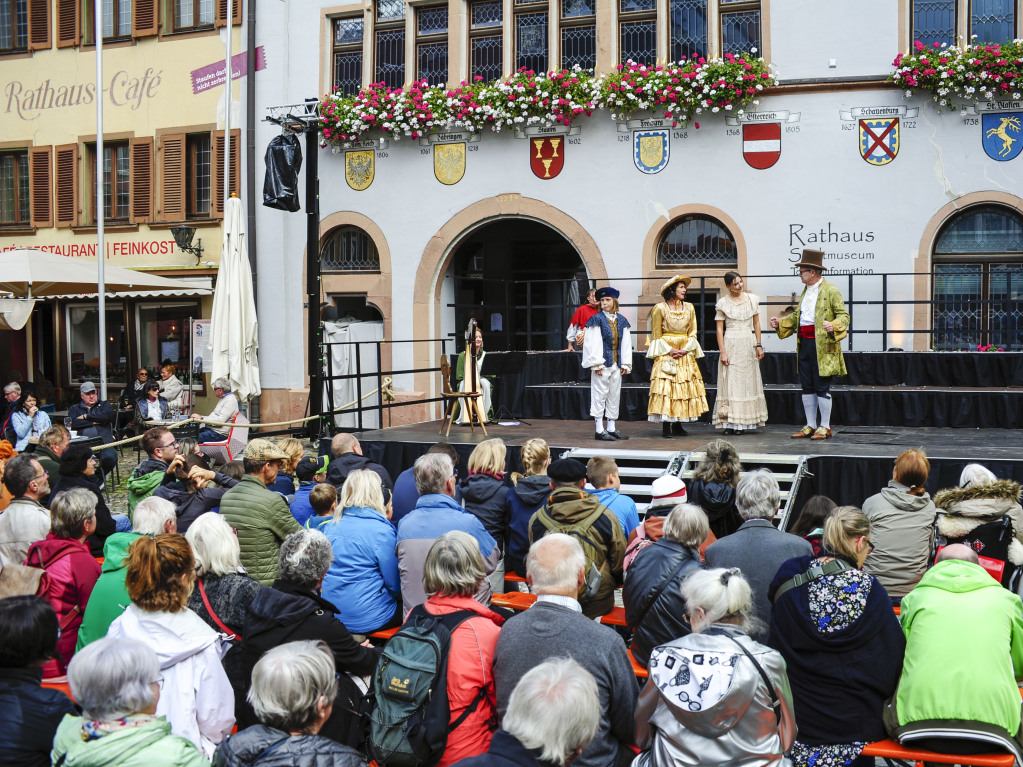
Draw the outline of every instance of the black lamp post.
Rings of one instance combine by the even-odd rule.
[[[180,225],[169,228],[179,249],[196,257],[197,259],[197,265],[200,263],[203,250],[200,237],[195,246],[191,245],[196,231],[195,227]]]

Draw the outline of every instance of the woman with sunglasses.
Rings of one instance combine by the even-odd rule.
[[[825,521],[821,554],[792,558],[782,564],[767,593],[773,604],[768,644],[778,650],[785,659],[795,706],[798,735],[791,752],[794,767],[873,767],[873,758],[860,755],[866,744],[886,737],[882,718],[883,702],[895,693],[903,663],[905,639],[887,593],[878,580],[863,571],[863,564],[872,549],[870,520],[855,506],[837,507]]]

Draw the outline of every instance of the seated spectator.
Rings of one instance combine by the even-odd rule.
[[[523,443],[519,450],[524,474],[512,473],[511,478],[512,487],[507,491],[506,500],[508,521],[506,567],[506,572],[524,576],[526,558],[529,548],[529,523],[533,515],[545,504],[550,493],[550,480],[546,473],[551,461],[549,447],[545,441],[539,438],[532,438]]]
[[[630,565],[640,551],[658,540],[663,534],[663,528],[666,518],[677,505],[687,502],[686,484],[676,476],[667,474],[654,480],[651,486],[652,499],[645,512],[644,521],[627,537],[627,547],[623,565],[626,575]],[[712,534],[708,532],[708,538],[700,546],[701,561],[706,547],[715,540]]]
[[[663,534],[656,542],[640,551],[627,574],[622,596],[626,612],[626,622],[634,635],[630,648],[637,662],[645,668],[654,647],[684,636],[691,632],[687,617],[686,605],[681,595],[681,585],[688,576],[702,567],[698,548],[710,530],[706,515],[698,506],[686,503],[677,505],[664,521]]]
[[[797,520],[788,532],[803,538],[811,544],[814,556],[820,554],[822,543],[824,523],[826,519],[837,506],[829,497],[822,495],[814,495],[809,498],[804,505]]]
[[[104,445],[114,441],[113,426],[116,416],[113,406],[108,402],[99,402],[99,394],[95,384],[89,380],[79,386],[81,402],[71,405],[67,414],[71,421],[71,429],[81,436],[100,439]],[[117,453],[114,448],[106,447],[97,452],[103,474],[106,475],[112,471],[117,462]]]
[[[1022,759],[1019,679],[1023,678],[1023,607],[1018,596],[1001,587],[979,564],[976,552],[961,543],[946,546],[938,555],[939,561],[925,573],[915,588],[902,601],[900,619],[907,644],[902,672],[894,700],[884,709],[884,721],[890,735],[903,745],[951,754],[990,753],[996,745]]]
[[[147,369],[143,367],[138,369],[135,379],[122,390],[119,402],[119,407],[133,407],[138,400],[145,398],[146,387],[149,382],[149,373]]]
[[[289,457],[282,462],[282,466],[274,483],[267,488],[283,495],[288,499],[296,493],[296,470],[298,465],[304,457],[304,446],[300,440],[292,438],[285,438],[277,441],[277,446]]]
[[[175,462],[174,469],[175,482],[157,487],[154,495],[173,503],[178,517],[178,532],[187,533],[190,526],[198,517],[208,512],[217,510],[225,493],[237,485],[239,481],[210,468],[204,456],[193,454]]]
[[[1019,502],[1021,485],[1013,480],[999,480],[986,468],[977,464],[969,464],[963,470],[959,487],[939,491],[934,498],[934,504],[937,509],[937,532],[949,543],[963,543],[973,546],[979,555],[1006,561],[1002,582],[1006,586],[1017,569],[1023,565],[1023,511]],[[1012,532],[1006,548],[1002,534],[1003,524]]]
[[[531,608],[510,618],[503,626],[497,644],[494,666],[499,718],[507,726],[514,692],[528,673],[545,662],[563,656],[572,657],[596,680],[599,696],[600,719],[596,733],[575,763],[579,767],[627,765],[634,755],[628,747],[633,742],[633,716],[638,690],[624,641],[614,630],[583,616],[576,598],[584,578],[586,561],[581,544],[570,535],[552,534],[534,542],[527,557],[527,579],[538,600]]]
[[[352,633],[366,635],[383,628],[401,626],[402,612],[399,600],[401,587],[397,558],[395,554],[396,532],[388,517],[379,476],[374,471],[356,470],[349,474],[333,514],[315,528],[326,534],[333,550],[333,559],[322,586],[322,596],[339,607],[337,616]],[[329,485],[322,485],[323,490],[334,489]]]
[[[696,572],[685,581],[683,589],[693,633],[655,648],[651,657],[649,679],[641,694],[636,712],[636,745],[644,750],[634,762],[635,767],[660,767],[737,764],[758,767],[788,764],[784,754],[791,748],[797,731],[784,660],[779,653],[756,642],[747,634],[752,615],[752,595],[749,585],[737,569],[714,569]]]
[[[217,633],[186,606],[196,578],[195,561],[189,544],[181,534],[165,533],[151,538],[142,535],[130,545],[126,581],[132,603],[110,626],[107,637],[116,640],[133,639],[156,649],[164,681],[156,713],[166,717],[174,734],[186,738],[201,749],[208,758],[235,724],[233,692],[221,663],[223,646]]]
[[[176,532],[176,518],[173,505],[164,499],[149,497],[140,502],[133,513],[132,532],[115,532],[105,542],[103,552],[104,561],[101,566],[101,574],[92,591],[78,635],[77,650],[106,635],[110,625],[124,610],[130,602],[130,597],[125,583],[130,545],[141,536],[153,537],[159,534]]]
[[[503,555],[506,545],[505,537],[508,524],[508,513],[506,505],[507,486],[505,482],[506,446],[501,438],[491,438],[478,444],[471,453],[468,463],[469,476],[459,483],[465,510],[477,517],[503,554],[494,571],[487,576],[493,593],[503,593],[505,568]]]
[[[736,567],[741,569],[753,592],[754,616],[762,623],[751,628],[751,636],[759,641],[766,638],[771,616],[771,604],[767,596],[769,586],[782,563],[789,559],[812,554],[812,547],[806,540],[778,530],[771,522],[780,506],[781,499],[779,486],[771,473],[764,468],[742,477],[736,489],[736,501],[739,514],[745,521],[738,531],[717,541],[706,549],[706,562],[709,567]]]
[[[147,458],[138,464],[127,481],[129,509],[133,509],[138,502],[154,493],[156,489],[174,481],[176,469],[183,464],[183,458],[178,457],[179,442],[171,431],[161,426],[156,426],[145,431],[140,441],[140,447],[147,454]]]
[[[743,470],[738,454],[730,443],[724,440],[714,440],[703,448],[705,456],[694,471],[692,480],[687,485],[688,502],[699,506],[707,513],[711,530],[718,539],[735,532],[744,523],[736,503],[736,488]]]
[[[45,599],[32,595],[22,595],[0,599],[0,719],[5,725],[0,731],[0,764],[30,767],[47,767],[51,764],[50,753],[57,728],[64,716],[77,713],[74,704],[63,692],[42,687],[42,665],[56,657],[59,632],[57,617],[53,609]]]
[[[246,574],[240,563],[240,550],[237,537],[224,519],[215,513],[208,512],[198,517],[184,534],[193,551],[196,571],[196,587],[188,597],[188,607],[214,630],[240,638],[248,608],[260,589],[260,585]]]
[[[236,460],[222,465],[220,469],[222,473],[231,478],[240,481],[246,474],[244,467],[244,460]]]
[[[22,395],[22,390],[20,384],[16,381],[12,381],[4,386],[4,400],[0,405],[0,438],[13,443],[17,441],[16,435],[13,430],[12,419],[13,414]]]
[[[166,685],[166,671],[162,671],[157,654],[142,642],[104,638],[93,643],[73,660],[68,670],[68,680],[72,693],[82,709],[82,716],[68,714],[61,723],[53,743],[52,763],[85,766],[116,765],[120,767],[204,767],[209,761],[190,740],[172,733],[172,724],[159,713],[164,698],[175,693]]]
[[[442,616],[461,611],[475,613],[452,630],[447,663],[447,691],[452,723],[460,719],[467,710],[471,711],[454,730],[449,730],[445,750],[436,767],[445,767],[464,758],[484,753],[489,747],[496,721],[496,697],[493,674],[494,655],[503,618],[474,599],[487,575],[477,541],[472,535],[455,529],[439,537],[430,548],[424,565],[423,580],[428,597],[425,603],[408,616],[409,624],[424,614]]]
[[[227,440],[230,427],[220,425],[232,423],[239,410],[237,399],[231,390],[230,380],[226,378],[220,378],[212,382],[213,393],[219,400],[213,411],[205,419],[200,413],[193,413],[191,419],[219,425],[215,426],[203,426],[199,433],[199,443],[222,442]]]
[[[487,753],[458,762],[459,767],[565,767],[570,763],[579,764],[578,759],[596,734],[601,717],[597,686],[591,674],[581,664],[564,656],[541,663],[524,674],[510,695],[506,712],[502,720],[502,728],[495,732]]]
[[[358,644],[348,630],[335,616],[339,608],[318,595],[318,591],[333,559],[330,543],[322,533],[302,528],[288,536],[281,547],[279,557],[279,574],[272,587],[260,589],[250,606],[242,633],[243,638],[239,650],[229,655],[227,665],[236,696],[235,702],[240,729],[259,722],[247,700],[254,666],[265,653],[287,641],[322,640],[326,642],[333,656],[341,685],[340,696],[331,716],[324,725],[320,734],[359,749],[364,739],[361,719],[351,713],[363,694],[346,675],[370,676],[375,670],[379,653],[366,642]]]
[[[299,525],[306,526],[310,518],[316,513],[310,503],[310,495],[315,486],[326,484],[336,491],[326,480],[326,463],[324,458],[318,458],[307,457],[300,460],[295,470],[295,475],[298,482],[298,487],[289,506],[292,515]]]
[[[194,454],[202,455],[201,451],[198,448],[198,441],[190,437],[179,437],[178,454],[184,457]]]
[[[586,475],[585,467],[574,459],[568,458],[555,461],[547,468],[553,492],[545,505],[531,518],[529,530],[531,544],[551,532],[570,532],[585,539],[589,545],[585,551],[588,563],[586,584],[579,590],[579,599],[584,615],[589,618],[597,618],[610,612],[614,606],[614,590],[622,583],[625,539],[618,517],[599,502],[595,496],[582,491]]]
[[[220,513],[229,524],[238,531],[238,538],[241,549],[241,561],[247,572],[263,585],[269,585],[276,577],[281,541],[299,528],[282,496],[268,489],[274,482],[282,462],[287,459],[287,455],[268,439],[259,438],[249,441],[244,452],[245,476],[221,497]]]
[[[160,375],[159,388],[162,396],[168,403],[169,408],[176,411],[180,411],[183,406],[183,401],[184,387],[180,380],[176,377],[176,367],[171,364],[161,366]]]
[[[30,545],[45,538],[50,530],[50,512],[41,503],[41,499],[46,498],[51,494],[47,473],[32,454],[19,454],[7,460],[4,469],[4,485],[14,498],[0,516],[0,555],[6,561],[19,564],[25,561]]]
[[[457,481],[450,458],[445,454],[428,452],[417,459],[414,466],[416,484],[420,495],[415,509],[398,524],[396,552],[398,558],[403,608],[407,612],[426,600],[423,576],[425,559],[434,542],[443,534],[452,530],[461,530],[475,537],[484,558],[484,566],[488,574],[493,572],[500,560],[501,550],[479,520],[460,506],[453,498]],[[489,581],[484,579],[475,598],[482,604],[489,604],[491,591]]]
[[[14,496],[3,483],[4,473],[7,461],[16,455],[10,442],[6,440],[0,440],[0,511],[5,510],[14,498]]]
[[[102,555],[105,540],[116,531],[130,531],[130,523],[126,515],[120,514],[115,518],[108,508],[100,486],[96,482],[99,472],[99,462],[97,456],[90,447],[84,444],[72,444],[62,455],[60,460],[61,472],[61,479],[52,487],[50,495],[52,507],[52,499],[62,492],[77,488],[91,493],[96,498],[96,529],[90,536],[88,543],[93,556],[97,557]]]
[[[33,454],[39,461],[43,469],[48,472],[51,487],[60,480],[59,461],[60,457],[70,444],[70,433],[62,424],[54,424],[42,434]]]
[[[393,490],[393,483],[390,476],[385,468],[365,457],[359,440],[350,433],[341,432],[334,436],[331,443],[331,459],[327,468],[327,479],[339,490],[350,472],[357,469],[368,469],[374,471],[380,476],[383,486]]]
[[[154,380],[147,383],[144,390],[144,396],[136,400],[135,405],[137,418],[142,422],[143,426],[151,426],[153,422],[158,421],[162,422],[167,420],[169,406],[168,402],[160,393],[160,383]]]
[[[334,486],[328,483],[314,485],[308,496],[309,503],[314,515],[307,518],[304,525],[308,529],[319,529],[329,523],[333,522],[338,503],[338,491]]]
[[[42,434],[52,426],[48,414],[38,408],[36,397],[32,394],[25,394],[12,413],[11,422],[18,439],[13,448],[18,452],[23,452],[29,443],[38,443]]]
[[[886,737],[881,715],[886,700],[896,691],[906,643],[882,583],[862,570],[872,544],[872,525],[865,514],[854,507],[839,507],[826,519],[822,555],[797,557],[782,564],[768,591],[774,605],[768,644],[778,650],[785,660],[795,706],[798,735],[790,754],[795,767],[818,765],[849,765],[853,767],[873,767],[873,757],[860,756],[864,745]]]
[[[67,664],[75,653],[78,632],[93,589],[100,575],[100,566],[90,552],[86,540],[96,529],[96,510],[95,495],[84,488],[75,488],[55,495],[51,505],[51,531],[44,540],[31,544],[25,560],[25,565],[45,569],[47,575],[45,596],[57,614],[60,628],[56,657],[48,661],[44,667],[44,677],[49,678],[61,676],[66,672]]]
[[[365,767],[365,761],[357,751],[318,734],[331,715],[338,688],[333,657],[324,641],[292,641],[268,651],[254,666],[248,700],[259,723],[229,737],[215,752],[213,763],[217,767],[346,767]]]
[[[639,524],[639,517],[635,502],[630,498],[620,493],[621,482],[619,469],[613,458],[606,456],[593,456],[587,463],[587,479],[596,491],[595,495],[600,503],[615,513],[622,525],[624,534],[627,539]]]
[[[392,523],[396,526],[405,516],[415,508],[419,496],[414,477],[414,467],[410,467],[399,475],[394,484],[394,494]],[[458,475],[459,455],[456,449],[448,443],[438,442],[430,446],[427,453],[443,453],[451,459],[457,480]],[[461,503],[461,490],[456,481],[455,500]]]
[[[923,450],[911,449],[901,452],[895,462],[892,480],[881,492],[866,499],[863,504],[863,512],[870,521],[872,550],[867,557],[863,569],[878,579],[892,599],[897,602],[913,588],[929,566],[933,544],[936,508],[924,486],[931,466]]]

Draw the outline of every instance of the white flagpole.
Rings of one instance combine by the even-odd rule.
[[[224,164],[223,175],[224,179],[223,200],[223,209],[226,217],[227,202],[230,197],[230,180],[231,121],[232,85],[232,66],[231,62],[232,52],[233,8],[234,0],[227,0],[226,7],[227,16],[225,30],[225,46],[226,50],[225,63],[225,125],[224,148]]]
[[[100,385],[100,401],[107,401],[107,334],[105,310],[105,265],[104,222],[105,212],[103,191],[105,178],[104,160],[103,103],[104,98],[102,54],[103,36],[103,2],[96,0],[95,7],[96,93],[96,208],[98,271],[98,318]],[[111,174],[115,171],[112,161]]]

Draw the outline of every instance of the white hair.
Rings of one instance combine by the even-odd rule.
[[[976,485],[989,484],[997,481],[997,476],[983,465],[975,463],[966,464],[961,474],[959,482],[959,487],[966,488]]]
[[[131,639],[105,637],[92,642],[74,655],[67,668],[68,682],[75,700],[81,706],[85,720],[111,721],[139,713],[156,702],[156,692],[151,685],[159,679],[160,663],[155,651],[143,643]]]
[[[225,377],[221,377],[213,381],[211,385],[211,389],[220,389],[226,392],[231,392],[231,384],[229,378]]]
[[[150,495],[137,504],[131,515],[133,532],[152,536],[166,532],[165,527],[167,522],[176,521],[176,510],[174,504],[169,500]]]
[[[278,561],[278,578],[311,590],[315,590],[321,579],[326,575],[333,560],[333,552],[329,539],[320,531],[303,528],[288,535],[281,545]]]
[[[663,526],[663,536],[667,539],[691,548],[698,548],[708,536],[710,530],[708,517],[702,508],[694,504],[686,503],[680,503],[674,507],[665,519]]]
[[[781,498],[779,485],[769,470],[765,469],[760,469],[743,476],[739,481],[736,488],[736,507],[743,520],[758,519],[772,519],[780,506]]]
[[[332,703],[336,697],[338,688],[333,655],[325,641],[306,641],[287,642],[265,653],[254,666],[247,699],[261,723],[280,730],[306,732],[318,716],[317,706]]]
[[[526,569],[531,581],[533,590],[538,593],[548,593],[569,590],[574,592],[578,587],[579,572],[585,568],[585,555],[581,545],[576,539],[566,534],[558,533],[551,533],[535,541],[530,548],[526,560]],[[554,551],[544,556],[545,550],[552,547]]]
[[[748,582],[738,568],[716,568],[718,569],[698,570],[684,580],[681,587],[681,593],[686,603],[693,632],[699,633],[711,624],[724,618],[738,618],[740,627],[748,632],[751,626],[750,617],[752,610],[752,592]],[[698,619],[693,616],[697,608],[702,608],[704,615]]]
[[[600,704],[597,686],[593,676],[575,660],[564,657],[551,659],[534,667],[519,680],[511,694],[502,725],[504,729],[527,748],[541,750],[540,760],[562,766],[580,749],[585,747],[595,736],[601,717]]]
[[[454,466],[450,457],[443,453],[426,453],[418,458],[415,462],[413,471],[415,483],[420,496],[430,494],[438,494],[443,493],[447,481],[454,473]]]
[[[215,512],[206,512],[195,519],[187,529],[185,537],[193,551],[197,576],[202,577],[208,575],[220,576],[245,572],[240,561],[240,545],[237,537],[225,519]]]

